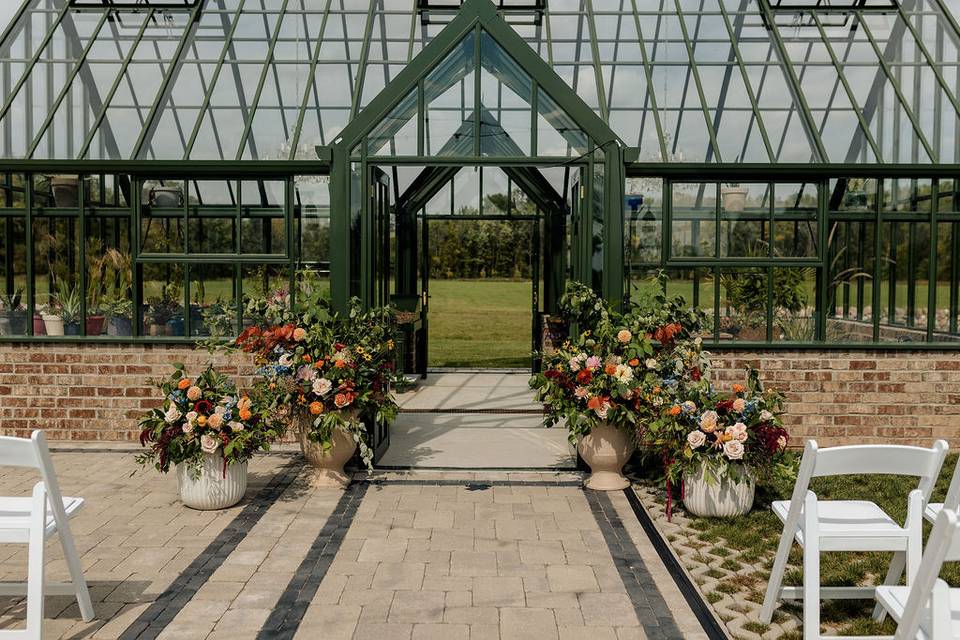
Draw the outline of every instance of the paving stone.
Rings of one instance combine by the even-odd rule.
[[[444,620],[445,594],[441,591],[396,591],[390,609],[388,621],[393,622],[438,623]]]
[[[361,622],[356,628],[353,638],[357,640],[410,640],[412,636],[413,625],[402,623],[371,623]],[[316,637],[316,630],[314,630],[314,637]]]
[[[474,607],[524,607],[525,601],[522,579],[518,577],[474,577],[473,594]]]
[[[375,571],[372,584],[372,589],[389,590],[418,590],[422,587],[426,566],[422,563],[393,563],[385,562],[379,564]]]
[[[498,575],[497,553],[489,552],[457,550],[452,552],[450,559],[450,576],[466,576],[470,577],[481,576],[494,576]]]
[[[552,565],[547,567],[547,578],[552,592],[595,592],[600,590],[592,566],[568,566]]]
[[[501,608],[500,635],[502,640],[558,640],[559,634],[553,610],[545,609],[519,608]]]
[[[614,627],[609,627],[567,626],[559,626],[559,636],[560,640],[617,640],[616,631]]]
[[[632,602],[626,594],[604,593],[580,593],[579,597],[580,607],[586,626],[636,626],[639,622]]]
[[[470,626],[465,624],[417,624],[413,626],[412,640],[470,640]]]

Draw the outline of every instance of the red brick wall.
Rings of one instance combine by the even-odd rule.
[[[763,382],[784,391],[787,397],[787,422],[796,446],[806,437],[814,437],[824,445],[861,442],[928,443],[939,436],[960,445],[960,352],[862,351],[773,351],[769,352],[713,351],[714,379],[721,388],[743,380],[743,367],[750,363],[760,369]],[[199,371],[209,360],[222,364],[226,373],[245,375],[253,368],[246,357],[211,356],[207,351],[173,346],[51,345],[0,345],[0,434],[25,435],[35,428],[46,428],[50,440],[135,441],[137,436],[136,418],[159,401],[158,393],[147,384],[146,378],[166,376],[173,361],[183,361],[190,371]]]

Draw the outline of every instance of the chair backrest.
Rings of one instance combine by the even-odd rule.
[[[58,528],[62,529],[67,521],[60,492],[59,485],[45,436],[41,430],[35,430],[30,438],[0,437],[0,466],[8,466],[25,467],[37,469],[44,484],[50,508],[55,518]]]
[[[938,586],[938,577],[951,546],[960,534],[960,522],[955,511],[945,508],[938,515],[924,551],[922,559],[916,578],[912,581],[907,601],[895,636],[896,640],[915,640],[922,623],[926,620],[933,627],[925,629],[927,636],[939,637],[931,629],[950,621],[949,600],[941,599],[928,608]],[[938,588],[946,590],[946,585],[942,582]]]
[[[960,512],[960,460],[958,460],[949,486],[944,501],[944,508],[952,510],[956,512]]]

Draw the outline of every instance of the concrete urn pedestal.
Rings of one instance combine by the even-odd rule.
[[[634,451],[634,445],[626,432],[607,422],[602,422],[581,438],[578,444],[578,452],[591,469],[591,474],[584,483],[587,488],[600,491],[613,491],[625,489],[630,486],[630,481],[622,473],[623,468]]]
[[[357,448],[357,444],[352,434],[341,429],[335,429],[332,434],[332,446],[326,451],[321,443],[311,440],[308,435],[312,426],[313,416],[307,415],[301,419],[299,430],[299,440],[301,450],[308,463],[312,468],[311,484],[316,487],[338,488],[345,489],[351,483],[351,477],[344,469],[345,464],[352,458]]]

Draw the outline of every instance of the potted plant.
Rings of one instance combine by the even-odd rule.
[[[368,441],[367,424],[390,424],[399,409],[391,393],[391,383],[395,378],[396,325],[393,310],[388,308],[363,311],[355,299],[347,316],[335,314],[326,298],[304,296],[295,309],[275,308],[265,311],[265,318],[282,318],[281,323],[254,326],[245,330],[234,343],[237,348],[254,354],[259,365],[257,387],[264,397],[270,397],[275,417],[282,424],[296,429],[303,454],[314,469],[314,483],[319,486],[348,486],[350,479],[343,467],[358,448],[363,462],[371,469],[373,453]]]
[[[148,327],[149,336],[183,335],[183,321],[181,313],[182,306],[181,288],[173,283],[167,283],[162,287],[159,295],[149,299],[149,306],[145,317]]]
[[[57,281],[55,298],[58,306],[58,310],[63,326],[62,335],[80,335],[80,326],[82,307],[81,293],[79,285],[73,285],[62,279]],[[54,335],[48,328],[48,334]]]
[[[26,310],[22,303],[23,288],[18,288],[12,293],[0,294],[0,335],[23,335],[26,331]]]
[[[54,206],[60,208],[74,208],[78,206],[79,200],[79,179],[77,175],[52,175],[48,177],[48,185],[54,201]]]
[[[193,335],[200,335],[199,328],[204,327],[203,332],[213,338],[220,338],[228,336],[235,337],[236,333],[237,304],[234,300],[224,301],[219,296],[216,301],[208,305],[201,307],[199,319],[202,325],[192,325]]]
[[[746,201],[749,190],[739,183],[733,182],[727,182],[721,188],[721,199],[724,211],[729,212],[744,212],[746,205]]]
[[[257,450],[268,450],[271,441],[280,436],[261,415],[256,401],[249,396],[240,394],[231,378],[217,371],[210,365],[195,379],[187,375],[182,364],[176,362],[173,373],[166,379],[153,383],[165,396],[162,405],[145,414],[139,421],[141,430],[140,443],[148,449],[136,457],[142,465],[152,465],[162,473],[169,472],[171,464],[175,465],[181,502],[190,508],[206,510],[228,508],[243,499],[247,484],[247,462]]]
[[[575,323],[578,333],[549,353],[542,354],[542,371],[534,375],[530,383],[546,410],[545,426],[553,426],[562,420],[566,422],[570,439],[593,472],[585,483],[588,488],[599,490],[620,490],[630,485],[622,470],[634,449],[634,444],[645,431],[647,423],[657,414],[663,399],[658,396],[664,384],[661,373],[670,362],[670,376],[677,376],[673,359],[680,358],[684,371],[696,376],[701,356],[698,336],[702,323],[702,316],[686,309],[682,298],[668,299],[663,295],[653,297],[648,306],[635,305],[622,313],[616,312],[590,289],[573,282],[560,300],[561,312],[567,322]]]
[[[102,306],[103,311],[106,318],[106,329],[107,335],[114,336],[128,336],[132,335],[132,322],[133,302],[129,299],[109,297],[103,301]]]
[[[132,335],[130,330],[132,306],[132,260],[129,253],[112,247],[105,252],[101,241],[92,239],[87,241],[86,254],[88,262],[87,307],[86,329],[87,335],[101,335],[108,318],[114,323],[114,334],[108,330],[108,335]],[[126,332],[118,332],[118,327],[121,331],[127,325]]]
[[[747,514],[753,506],[756,482],[766,481],[783,469],[783,458],[789,439],[782,422],[783,396],[778,392],[764,390],[756,370],[748,367],[747,385],[734,384],[730,394],[717,393],[706,380],[675,395],[661,418],[651,431],[650,439],[654,449],[667,461],[666,475],[674,484],[683,481],[683,505],[693,515],[708,517],[733,517]]]

